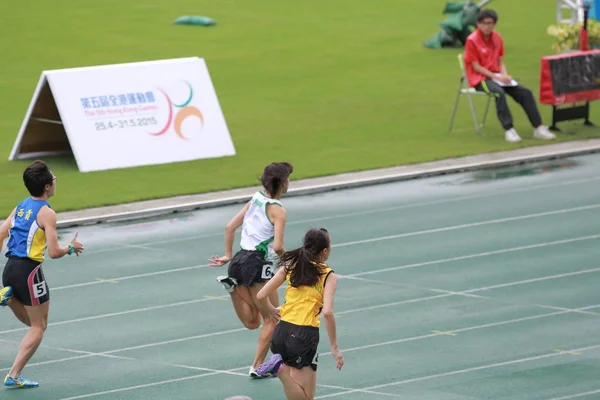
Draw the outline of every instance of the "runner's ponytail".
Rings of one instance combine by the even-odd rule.
[[[324,272],[324,265],[319,260],[322,251],[330,247],[330,241],[328,233],[324,228],[319,229],[310,229],[306,234],[304,238],[304,244],[300,247],[286,252],[280,257],[279,265],[286,267],[286,273],[290,275],[290,283],[292,287],[309,286],[313,286],[318,282],[320,277]]]

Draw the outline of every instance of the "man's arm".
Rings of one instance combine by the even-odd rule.
[[[508,74],[506,66],[504,62],[504,46],[501,38],[498,34],[498,37],[500,37],[499,50],[498,65],[500,70],[500,74],[495,78],[505,83],[508,84],[512,81],[512,77]]]
[[[489,79],[497,79],[506,83],[510,82],[512,78],[506,74],[506,68],[503,61],[503,49],[501,49],[499,60],[500,73],[490,71],[489,69],[483,67],[479,62],[479,57],[475,43],[470,40],[467,40],[465,46],[464,58],[465,64],[471,64],[475,72],[479,73],[483,75]]]
[[[488,78],[492,78],[494,76],[492,72],[485,68],[480,65],[479,60],[479,54],[477,48],[475,44],[472,40],[467,40],[465,44],[464,59],[465,64],[469,64],[473,66],[474,71],[483,75]]]
[[[58,242],[57,225],[56,215],[54,211],[48,207],[43,207],[38,214],[38,221],[40,222],[40,226],[44,228],[46,236],[48,255],[50,258],[55,259],[62,257],[69,253],[70,246],[60,246]]]
[[[474,70],[480,73],[490,79],[495,79],[504,83],[508,84],[512,81],[512,77],[509,76],[506,72],[506,68],[503,62],[504,61],[500,61],[500,71],[502,72],[496,73],[492,72],[487,69],[483,67],[477,62],[473,62],[473,66]]]
[[[9,232],[11,225],[11,221],[15,214],[16,210],[16,208],[14,208],[8,217],[0,226],[0,249],[4,248],[3,247],[3,240],[9,236]]]
[[[483,67],[476,61],[472,63],[473,69],[477,72],[485,76],[490,79],[495,78],[495,73]]]
[[[501,74],[504,75],[508,76],[508,74],[506,66],[504,62],[504,57],[502,56],[500,57],[499,58],[499,65]]]

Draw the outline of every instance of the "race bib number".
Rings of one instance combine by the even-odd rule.
[[[39,298],[47,294],[47,287],[45,281],[41,282],[33,285],[33,289],[34,295],[35,298]]]
[[[267,264],[263,266],[261,276],[262,279],[270,279],[274,276],[273,267],[272,265],[268,264]]]

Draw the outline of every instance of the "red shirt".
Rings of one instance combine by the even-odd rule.
[[[472,63],[476,61],[483,67],[492,72],[500,72],[499,58],[504,56],[504,49],[502,37],[499,33],[493,31],[489,38],[485,38],[478,28],[476,31],[469,35],[465,44],[464,58],[466,75],[470,86],[473,87],[488,78],[474,70]]]

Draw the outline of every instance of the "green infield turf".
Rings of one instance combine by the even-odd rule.
[[[193,56],[205,57],[238,154],[234,157],[93,173],[79,173],[73,157],[46,158],[61,183],[52,205],[59,211],[254,185],[265,163],[286,159],[295,165],[294,179],[441,159],[546,143],[531,139],[532,131],[522,110],[510,99],[518,130],[525,141],[517,145],[506,142],[492,107],[484,136],[474,133],[466,101],[461,104],[453,133],[447,131],[458,82],[456,55],[461,49],[429,50],[421,43],[438,30],[445,1],[383,0],[368,2],[341,0],[290,2],[259,0],[245,3],[230,0],[128,1],[107,0],[99,2],[52,1],[33,0],[11,8],[5,7],[0,35],[4,40],[0,85],[2,117],[0,121],[1,174],[0,219],[26,194],[20,177],[28,161],[8,162],[8,156],[42,70]],[[555,22],[555,8],[545,0],[496,0],[488,5],[500,13],[498,29],[505,38],[509,72],[538,94],[540,57],[552,54],[552,38],[546,35],[546,27]],[[173,21],[181,15],[206,15],[218,23],[211,27],[173,25]],[[559,140],[572,140],[600,136],[597,129],[581,127],[581,123],[568,123],[573,133],[560,135]],[[550,107],[541,106],[545,122],[549,123]],[[592,120],[600,120],[600,114],[593,105]],[[483,111],[483,99],[478,104]]]

